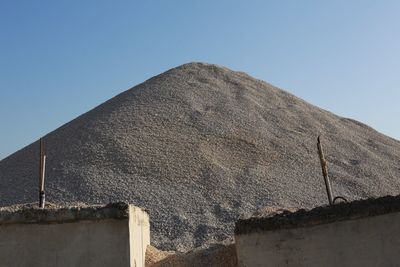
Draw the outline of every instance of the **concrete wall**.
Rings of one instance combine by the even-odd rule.
[[[147,213],[145,213],[139,208],[130,205],[129,210],[129,227],[130,257],[131,267],[141,266],[145,266],[146,249],[149,244],[150,246],[150,228],[149,217]]]
[[[147,214],[140,209],[132,206],[126,206],[126,212],[118,207],[116,211],[110,209],[101,213],[90,212],[86,220],[74,220],[70,218],[73,213],[53,211],[48,212],[49,216],[59,218],[55,221],[48,221],[36,223],[29,220],[29,224],[24,221],[0,224],[0,267],[73,267],[95,267],[109,266],[128,267],[144,267],[145,248],[149,245],[149,219]],[[68,223],[62,222],[65,217],[69,217]],[[81,210],[76,213],[83,214],[86,212]],[[36,211],[30,211],[31,215]],[[111,218],[106,218],[109,214]]]
[[[253,267],[258,266],[305,266],[309,267],[316,266],[323,266],[327,267],[334,266],[370,267],[383,266],[400,266],[400,213],[396,212],[382,215],[322,224],[315,222],[314,226],[266,231],[256,231],[235,235],[239,266]]]

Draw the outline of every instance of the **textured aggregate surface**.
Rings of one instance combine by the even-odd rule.
[[[90,206],[83,203],[69,203],[68,206],[64,206],[51,203],[47,203],[44,209],[39,208],[38,203],[34,203],[18,204],[4,207],[0,207],[0,224],[23,224],[38,223],[43,224],[47,223],[51,224],[56,223],[63,223],[74,222],[82,220],[122,219],[129,219],[129,204],[120,202],[118,203],[112,203],[105,205],[92,205]]]
[[[377,198],[373,198],[353,201],[348,203],[343,202],[330,206],[322,206],[309,210],[302,209],[298,210],[287,210],[281,209],[271,212],[262,212],[250,218],[245,219],[241,219],[236,222],[235,234],[249,234],[254,232],[271,231],[283,229],[287,229],[312,226],[347,220],[351,220],[400,212],[400,195],[395,196],[388,196]]]
[[[202,248],[193,250],[187,253],[174,253],[161,251],[149,245],[146,251],[146,266],[157,267],[205,267],[203,266],[212,267],[238,267],[238,261],[236,253],[236,248],[232,240],[227,240],[225,241],[207,248]]]
[[[294,207],[309,208],[326,204],[327,199],[316,150],[317,134],[323,134],[323,141],[335,195],[341,195],[350,200],[387,195],[397,195],[400,191],[400,142],[388,137],[357,121],[340,117],[312,105],[278,88],[240,72],[235,72],[223,67],[201,63],[189,63],[170,70],[124,92],[45,136],[47,160],[46,198],[54,203],[82,202],[91,204],[124,201],[149,210],[151,220],[152,243],[160,249],[184,251],[224,240],[232,235],[235,221],[267,206]],[[0,205],[5,205],[37,201],[38,153],[38,141],[0,161]]]

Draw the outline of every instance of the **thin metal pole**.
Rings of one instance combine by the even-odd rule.
[[[319,156],[323,175],[326,187],[326,189],[328,197],[329,205],[333,205],[334,204],[332,194],[332,190],[329,177],[328,175],[327,164],[323,151],[321,140],[320,136],[318,136],[318,143],[317,141],[318,152]]]
[[[45,194],[44,187],[45,171],[46,157],[44,153],[44,142],[42,138],[40,140],[40,156],[39,177],[39,207],[43,209],[44,209],[45,205]]]

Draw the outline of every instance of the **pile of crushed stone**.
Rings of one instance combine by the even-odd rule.
[[[316,136],[322,133],[334,193],[350,200],[400,193],[400,142],[388,137],[357,121],[340,117],[321,109],[267,83],[253,78],[246,74],[215,65],[200,63],[190,63],[178,67],[152,78],[113,98],[45,136],[47,160],[46,185],[46,198],[53,203],[83,202],[92,204],[124,201],[148,209],[151,219],[152,243],[159,248],[184,252],[197,247],[205,247],[232,236],[235,220],[267,206],[310,208],[328,203],[316,151]],[[31,202],[37,200],[38,141],[0,161],[0,205]]]

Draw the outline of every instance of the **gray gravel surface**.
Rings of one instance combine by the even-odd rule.
[[[267,206],[294,207],[311,207],[327,204],[327,199],[316,150],[316,135],[322,134],[335,196],[340,195],[351,200],[400,193],[400,142],[388,137],[357,121],[340,117],[321,109],[267,83],[217,65],[198,63],[189,63],[170,70],[124,92],[45,136],[47,159],[46,198],[54,203],[82,202],[87,203],[128,202],[147,209],[151,216],[153,244],[162,249],[184,251],[224,240],[232,235],[235,221]],[[37,201],[38,141],[0,161],[0,205]]]

